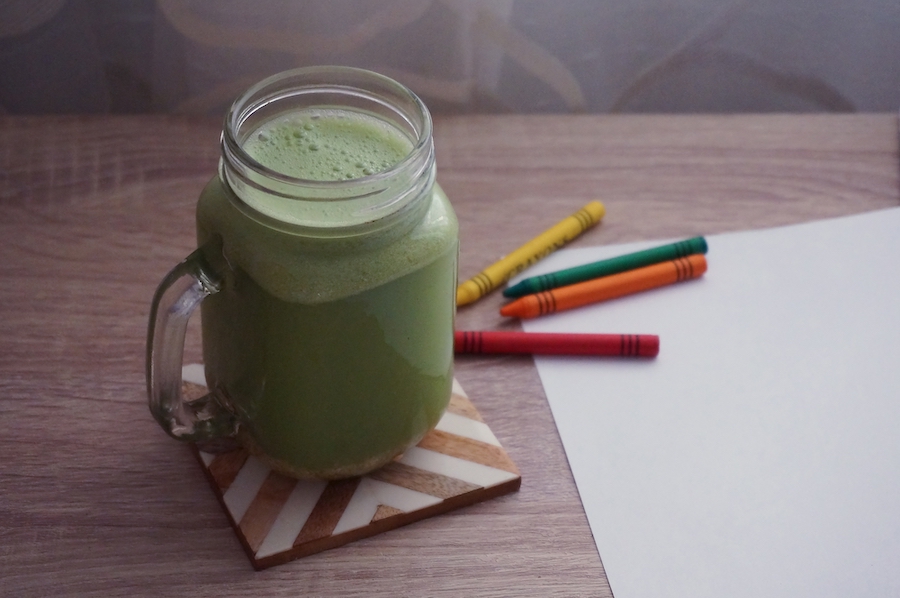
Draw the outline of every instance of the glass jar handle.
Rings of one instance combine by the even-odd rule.
[[[220,291],[223,279],[208,262],[201,246],[168,273],[157,288],[151,307],[148,335],[146,369],[149,407],[156,420],[167,433],[176,439],[196,442],[229,436],[235,432],[236,421],[224,398],[215,390],[195,400],[185,400],[182,396],[182,363],[186,330],[190,316],[205,298]]]

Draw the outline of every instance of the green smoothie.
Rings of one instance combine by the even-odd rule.
[[[358,227],[348,234],[319,235],[314,228],[274,225],[266,218],[249,218],[245,206],[288,225],[319,210],[333,219],[337,203],[300,202],[296,212],[293,205],[258,192],[243,192],[240,198],[217,177],[205,187],[197,206],[198,240],[211,264],[219,264],[223,279],[222,289],[201,303],[204,359],[208,384],[225,394],[240,423],[239,437],[246,447],[276,469],[298,477],[338,478],[361,474],[389,461],[421,438],[438,421],[449,400],[452,380],[457,244],[457,221],[446,197],[437,184],[391,229]],[[242,147],[253,159],[272,170],[298,178],[322,181],[359,179],[390,168],[407,156],[413,144],[402,132],[373,115],[346,109],[316,109],[299,110],[269,121],[246,137]]]
[[[249,136],[242,146],[248,154],[265,166],[277,172],[303,179],[326,181],[360,178],[386,170],[400,162],[412,149],[411,141],[386,122],[363,112],[322,108],[311,108],[284,115],[267,123]]]

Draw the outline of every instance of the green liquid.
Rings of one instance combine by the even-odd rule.
[[[316,108],[290,113],[265,124],[249,136],[243,145],[244,150],[263,165],[275,171],[295,177],[309,180],[328,181],[359,178],[389,169],[407,156],[412,148],[412,143],[389,124],[375,117],[363,113],[332,109]]]
[[[216,178],[208,184],[198,200],[198,242],[208,250],[210,262],[228,263],[223,289],[202,302],[204,360],[209,386],[224,390],[241,421],[240,438],[247,448],[280,471],[300,477],[338,478],[361,474],[388,461],[416,442],[437,423],[449,400],[452,382],[457,243],[457,222],[446,197],[437,185],[422,207],[423,218],[403,230],[352,238],[313,238],[274,229],[244,215],[236,206],[237,199]],[[320,130],[320,140],[333,136],[331,146],[349,148],[346,119]],[[385,147],[397,147],[397,133],[385,141]],[[356,130],[371,134],[370,122]],[[293,176],[312,176],[310,172],[292,171]],[[221,238],[221,254],[214,241]],[[319,164],[309,168],[322,172]]]

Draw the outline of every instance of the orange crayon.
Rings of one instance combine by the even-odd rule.
[[[637,269],[558,288],[522,297],[502,307],[500,311],[500,315],[523,318],[530,318],[549,313],[566,310],[623,296],[698,277],[706,272],[707,264],[704,255],[697,254]]]

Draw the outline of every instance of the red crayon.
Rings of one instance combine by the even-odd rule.
[[[659,351],[659,337],[655,335],[631,334],[544,333],[509,332],[496,331],[455,331],[455,353],[507,353],[561,355],[619,356],[626,357],[656,357]]]

